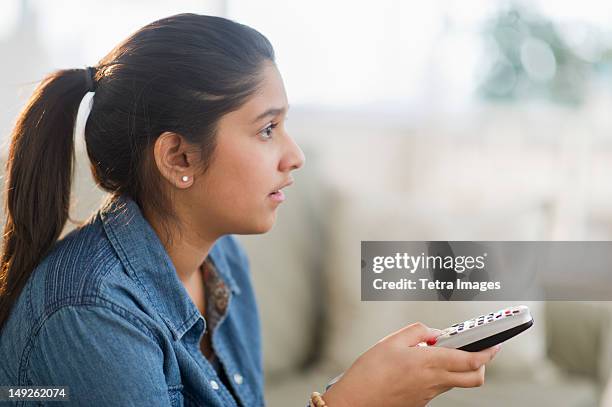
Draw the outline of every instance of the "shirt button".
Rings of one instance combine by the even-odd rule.
[[[211,380],[210,383],[211,387],[215,390],[218,390],[219,389],[219,385],[218,384],[215,380]]]
[[[233,375],[234,381],[238,384],[242,384],[243,382],[243,377],[239,374],[237,373]]]

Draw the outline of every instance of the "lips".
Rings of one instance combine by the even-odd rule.
[[[269,196],[273,201],[277,202],[281,202],[285,200],[285,196],[283,192],[284,191],[277,191],[269,194]]]
[[[270,193],[268,195],[273,201],[277,202],[281,202],[285,200],[285,196],[282,190],[282,188],[284,188],[294,183],[293,179],[291,179],[286,182],[282,184],[276,189],[274,190]]]
[[[289,179],[288,181],[282,184],[273,190],[269,195],[276,194],[274,193],[282,192],[281,189],[282,189],[293,184],[294,183],[293,179]]]

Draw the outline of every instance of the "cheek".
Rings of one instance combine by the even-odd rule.
[[[220,229],[225,230],[229,233],[240,233],[247,234],[268,232],[275,222],[276,216],[273,203],[267,196],[276,185],[284,180],[277,170],[279,157],[272,145],[258,144],[251,139],[242,144],[235,143],[222,145],[218,144],[215,157],[209,168],[198,199],[208,208],[206,216],[209,222],[212,216]]]
[[[226,203],[238,209],[254,204],[264,202],[267,195],[280,179],[275,173],[275,157],[271,149],[265,150],[259,146],[248,145],[241,148],[235,148],[225,150],[216,164],[215,176],[217,191],[224,199]]]
[[[227,167],[218,179],[220,180],[213,193],[217,216],[232,233],[245,234],[254,234],[265,233],[270,230],[275,222],[276,216],[273,203],[267,196],[277,181],[272,171],[262,165],[263,161],[255,162],[251,156],[248,162],[244,162]]]

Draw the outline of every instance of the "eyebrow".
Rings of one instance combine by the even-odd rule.
[[[259,115],[254,119],[253,123],[257,123],[258,122],[264,118],[272,116],[275,116],[281,113],[283,113],[289,109],[289,104],[286,109],[284,108],[271,108],[265,111]]]

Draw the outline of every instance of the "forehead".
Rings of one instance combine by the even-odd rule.
[[[260,83],[257,91],[237,110],[229,114],[238,120],[246,124],[254,124],[255,119],[267,110],[274,108],[288,108],[288,102],[283,82],[279,72],[274,63],[270,62],[266,62],[260,76]]]

